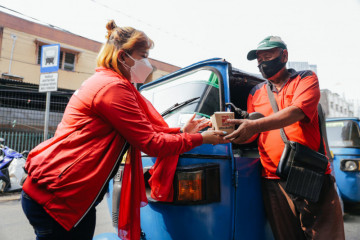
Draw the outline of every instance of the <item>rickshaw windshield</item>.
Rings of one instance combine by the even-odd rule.
[[[349,147],[360,148],[360,133],[358,124],[354,121],[350,120],[343,120],[341,121],[330,121],[326,123],[327,134],[330,147]]]
[[[163,113],[176,104],[183,104],[181,107],[175,108],[167,114],[164,118],[170,127],[180,127],[184,125],[188,119],[192,116],[194,112],[197,114],[196,118],[204,117],[209,118],[215,111],[219,111],[220,107],[219,83],[217,74],[209,70],[201,70],[196,71],[167,80],[159,84],[146,88],[141,91],[142,95],[144,96],[152,103],[159,113]]]

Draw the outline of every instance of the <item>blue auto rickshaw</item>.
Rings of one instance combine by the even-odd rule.
[[[360,120],[359,118],[352,117],[350,118],[328,118],[326,121],[326,127],[330,149],[333,155],[333,166],[337,184],[340,194],[345,206],[358,205],[360,202],[360,132],[359,128]]]
[[[212,239],[233,240],[244,239],[261,240],[274,239],[266,218],[261,195],[260,176],[261,172],[257,146],[254,142],[249,144],[238,145],[230,143],[213,146],[206,144],[180,155],[174,179],[174,199],[172,203],[157,202],[151,199],[149,188],[147,192],[149,204],[141,209],[141,219],[142,239],[153,240],[173,240]],[[210,118],[214,112],[223,111],[235,111],[235,118],[241,118],[242,110],[246,110],[248,94],[253,87],[264,80],[261,76],[248,73],[232,67],[231,63],[219,58],[214,58],[191,65],[143,86],[140,89],[142,93],[164,117],[170,127],[180,127],[195,113],[200,117]],[[118,173],[111,182],[106,196],[113,219],[114,227],[117,227],[117,217],[121,186],[121,167]],[[155,158],[142,154],[145,181],[149,177],[148,170],[155,162]],[[117,239],[116,233],[95,236],[95,239]]]

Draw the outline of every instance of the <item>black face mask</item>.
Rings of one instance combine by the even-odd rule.
[[[281,62],[282,53],[280,56],[276,58],[269,61],[264,61],[258,65],[258,67],[264,78],[269,78],[273,76],[281,70],[286,64],[286,63]]]

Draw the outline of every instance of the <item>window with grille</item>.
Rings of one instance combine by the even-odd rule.
[[[63,69],[69,71],[74,71],[75,63],[75,54],[66,52],[63,54],[65,54],[64,61],[64,65]]]
[[[75,69],[76,54],[71,52],[66,51],[66,49],[61,49],[60,53],[59,68],[60,69],[68,71],[74,71]],[[40,64],[41,60],[41,53],[42,45],[38,45],[38,49],[37,64]]]

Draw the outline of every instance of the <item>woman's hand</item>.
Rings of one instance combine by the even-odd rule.
[[[201,134],[203,138],[203,144],[210,144],[214,145],[228,143],[231,141],[224,139],[224,136],[228,133],[221,131],[212,130],[208,130],[201,133]]]
[[[183,132],[190,133],[196,133],[205,128],[206,127],[211,126],[211,121],[203,117],[204,118],[197,119],[195,120],[196,113],[194,113],[192,117],[188,120],[182,129]]]

